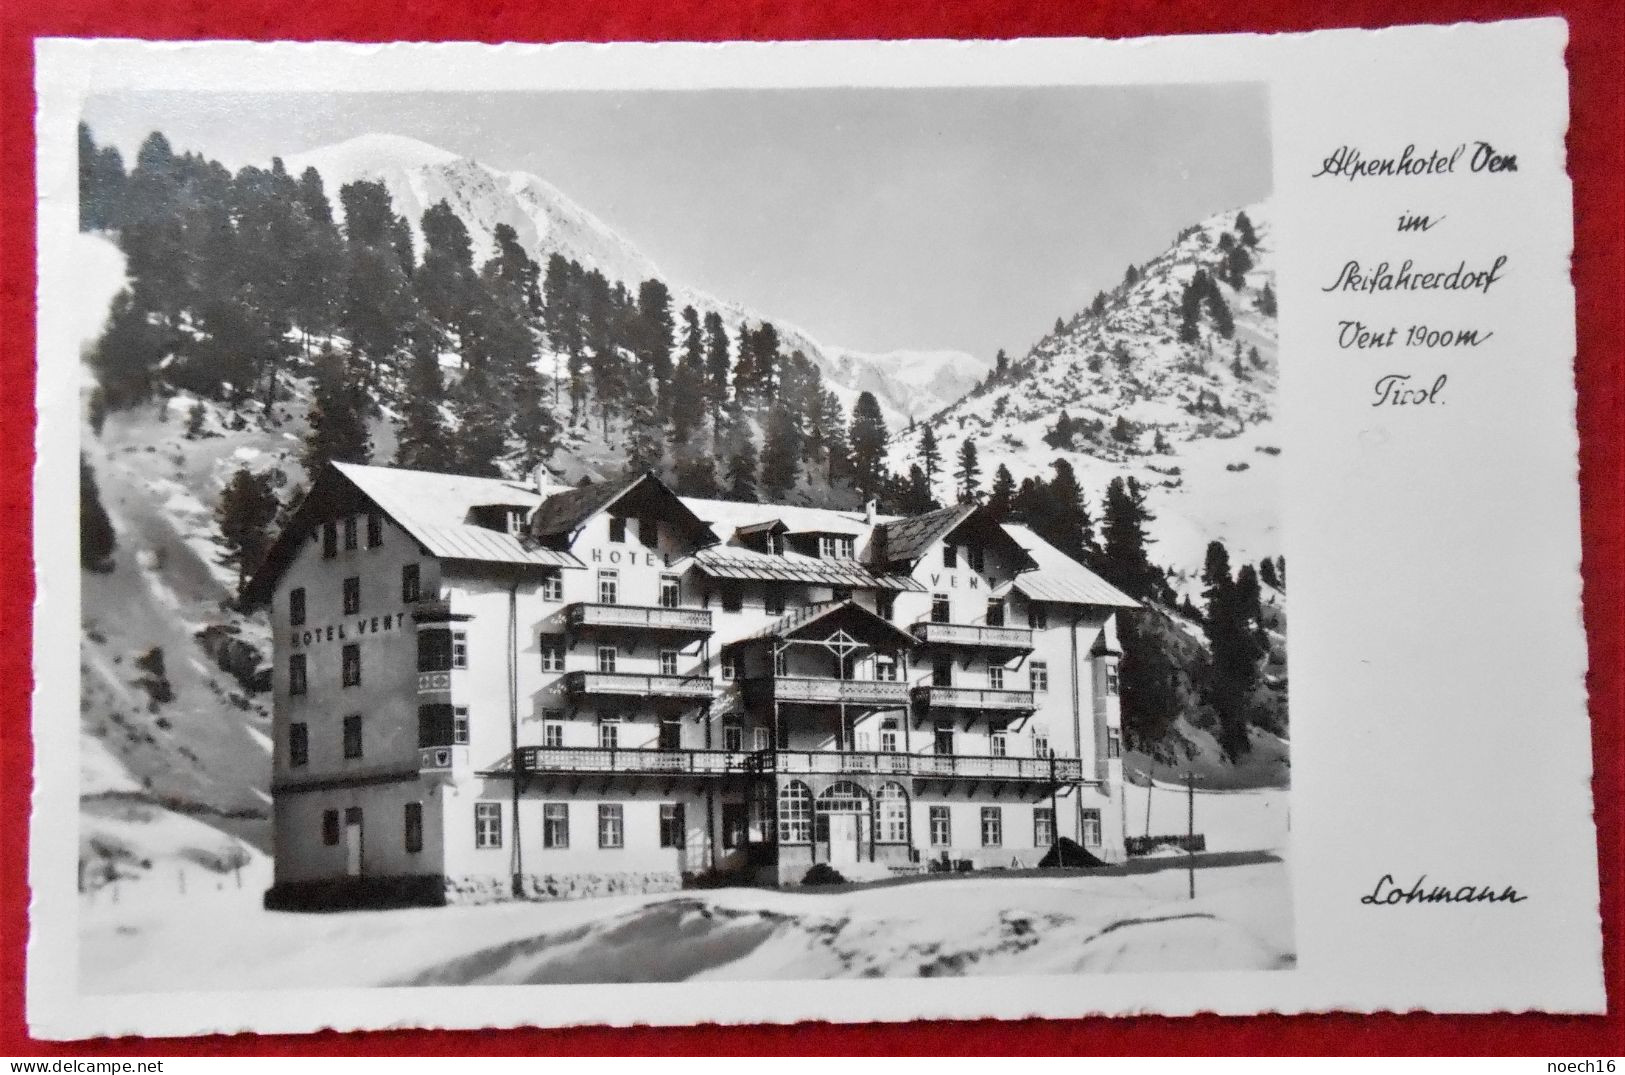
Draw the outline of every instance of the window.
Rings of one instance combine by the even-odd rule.
[[[624,543],[626,539],[626,518],[617,516],[611,516],[608,523],[609,541],[616,543]]]
[[[599,747],[603,749],[616,749],[619,745],[619,730],[621,723],[620,717],[599,717],[598,730]]]
[[[855,540],[852,536],[840,535],[819,535],[819,554],[821,559],[855,559]]]
[[[423,849],[423,827],[422,804],[417,802],[409,802],[404,805],[403,829],[404,835],[404,850],[408,853],[420,853]]]
[[[342,656],[342,685],[346,687],[361,685],[361,656],[359,644],[351,644],[343,647]]]
[[[1043,692],[1048,690],[1049,682],[1047,662],[1034,660],[1029,667],[1030,690],[1037,692]]]
[[[898,718],[883,718],[879,735],[880,751],[888,753],[895,753],[898,749]]]
[[[342,724],[343,756],[347,759],[359,758],[363,756],[362,732],[362,718],[360,714],[352,714],[344,717]]]
[[[948,594],[938,593],[932,595],[931,616],[931,623],[951,623],[951,603]]]
[[[564,726],[561,712],[557,710],[543,710],[543,746],[550,748],[559,748],[564,746]]]
[[[770,730],[764,726],[759,726],[752,729],[752,743],[754,751],[763,751],[770,748]]]
[[[723,725],[723,750],[731,752],[739,752],[743,750],[744,740],[744,729],[741,723],[735,722],[728,722]]]
[[[1000,730],[992,733],[990,737],[990,749],[992,757],[1006,757],[1008,753],[1008,739],[1007,732]]]
[[[991,627],[1001,627],[1005,625],[1005,601],[998,599],[989,599],[987,603],[986,624]]]
[[[731,653],[724,653],[721,658],[721,676],[724,681],[731,681],[737,678],[737,657]]]
[[[569,847],[569,823],[568,804],[560,802],[543,803],[543,847],[551,849],[564,849]]]
[[[934,847],[947,847],[951,845],[951,824],[949,807],[945,805],[929,807],[929,814],[930,843]]]
[[[1004,667],[996,665],[991,665],[988,669],[988,685],[990,689],[997,690],[1003,690],[1005,683],[1004,678],[1006,669]]]
[[[380,547],[383,543],[383,519],[380,512],[370,512],[367,517],[366,543],[369,548]]]
[[[677,577],[669,576],[661,576],[659,584],[659,607],[676,609],[681,606],[681,586],[680,581]]]
[[[908,839],[908,797],[904,789],[896,782],[888,782],[880,787],[877,798],[878,841],[885,843],[905,843]]]
[[[360,577],[348,577],[343,580],[342,587],[342,606],[344,615],[351,615],[359,613],[361,604],[360,595]]]
[[[788,782],[779,790],[779,843],[810,843],[812,836],[812,799],[810,789],[803,783],[793,780]]]
[[[452,630],[450,641],[450,661],[452,669],[466,669],[468,665],[468,647],[466,630]]]
[[[786,608],[786,598],[782,588],[769,583],[764,594],[764,611],[769,615],[782,615]]]
[[[1033,737],[1033,756],[1040,758],[1048,757],[1050,753],[1050,742],[1047,728],[1043,726],[1035,726],[1032,733]]]
[[[981,833],[982,847],[1002,847],[1002,808],[995,806],[981,808]]]
[[[291,724],[289,728],[288,747],[288,763],[290,767],[300,767],[308,764],[309,744],[308,727],[306,723],[301,722]]]
[[[401,601],[408,604],[419,602],[421,595],[421,575],[420,564],[409,564],[402,567],[401,580]]]
[[[664,676],[674,676],[678,674],[678,650],[660,650],[659,657],[659,664],[660,674]]]
[[[470,725],[469,706],[456,706],[453,711],[453,744],[458,745],[468,745],[470,741]]]
[[[877,657],[875,661],[875,677],[877,681],[888,682],[897,682],[899,677],[897,664],[896,660],[890,657]]]
[[[985,569],[985,553],[981,547],[970,547],[966,549],[968,563],[972,571],[979,573],[983,573]]]
[[[1035,630],[1047,629],[1048,623],[1047,606],[1041,602],[1031,602],[1028,607],[1028,617],[1029,627]]]
[[[1107,735],[1107,759],[1116,759],[1121,757],[1121,731],[1116,728],[1108,728]]]
[[[1035,847],[1048,847],[1053,845],[1054,841],[1055,818],[1053,809],[1048,807],[1035,807],[1033,813],[1033,839]]]
[[[1120,679],[1118,665],[1114,662],[1108,662],[1105,666],[1105,693],[1109,696],[1115,696],[1119,694],[1120,686]]]
[[[510,508],[505,511],[505,529],[511,535],[521,535],[525,529],[525,513],[524,509]]]
[[[657,748],[663,750],[676,750],[681,748],[681,723],[679,719],[674,717],[661,718],[658,731]]]
[[[1101,845],[1101,811],[1097,808],[1086,808],[1081,811],[1082,834],[1085,846],[1092,847],[1097,847]]]
[[[540,596],[543,601],[557,602],[563,600],[562,574],[552,573],[543,577],[541,585]]]
[[[782,556],[784,553],[784,539],[782,533],[770,532],[766,536],[766,551],[771,555]]]
[[[659,523],[657,519],[649,517],[639,518],[639,537],[642,544],[646,547],[652,549],[658,548]]]
[[[953,683],[953,658],[941,657],[933,659],[932,686],[941,687],[950,687]]]
[[[749,828],[749,820],[748,805],[743,802],[723,802],[721,808],[722,846],[726,849],[733,849],[743,846],[747,839]]]
[[[304,695],[307,690],[306,654],[295,654],[290,657],[288,691],[289,695]]]
[[[895,610],[895,596],[889,593],[876,594],[875,602],[876,606],[876,614],[881,618],[889,621],[893,619]]]
[[[787,651],[784,649],[777,649],[774,654],[774,675],[782,677],[788,675],[788,662]]]
[[[339,811],[330,809],[323,812],[322,819],[322,836],[324,844],[330,846],[338,844],[340,836],[340,830]]]
[[[661,848],[687,848],[687,835],[684,804],[679,803],[667,803],[660,806],[659,832]]]
[[[736,586],[726,585],[721,590],[721,604],[724,612],[739,612],[742,607],[742,593]]]
[[[448,629],[421,629],[417,634],[418,672],[440,672],[449,670],[452,666],[452,634]]]
[[[420,747],[435,747],[451,745],[455,734],[455,717],[453,707],[447,703],[429,703],[418,706],[418,735]]]
[[[475,849],[494,849],[502,847],[502,804],[498,802],[477,802],[474,806],[475,832]]]
[[[951,722],[939,721],[934,726],[934,752],[939,755],[952,755],[954,751],[954,730]]]
[[[306,622],[306,591],[302,586],[291,590],[289,594],[289,626],[300,626]]]
[[[942,547],[942,557],[943,567],[951,569],[956,568],[958,563],[957,548],[950,544],[945,543]]]
[[[598,823],[599,845],[601,849],[617,849],[624,847],[624,817],[622,804],[601,803],[598,807]]]
[[[358,532],[356,516],[345,516],[343,523],[344,541],[344,550],[353,552],[358,546]]]
[[[331,559],[337,556],[337,530],[335,521],[329,520],[322,525],[322,544],[323,550],[322,555],[323,559]]]
[[[601,569],[598,573],[598,603],[602,604],[613,605],[618,603],[618,571],[613,569]]]
[[[597,651],[597,670],[602,673],[615,673],[617,669],[618,653],[618,647],[612,646],[598,646]]]
[[[565,653],[563,643],[557,639],[544,636],[538,642],[541,659],[541,667],[544,672],[564,672],[565,660]]]

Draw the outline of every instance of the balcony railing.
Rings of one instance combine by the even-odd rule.
[[[903,707],[908,703],[908,686],[899,681],[849,680],[820,677],[773,676],[751,680],[748,689],[780,702],[803,704],[847,704]]]
[[[925,685],[914,688],[913,696],[929,709],[1016,712],[1031,712],[1036,708],[1034,692],[1030,691]]]
[[[518,753],[519,770],[533,772],[597,773],[651,773],[660,774],[683,773],[725,775],[754,771],[749,764],[750,755],[743,752],[688,749],[631,748],[521,747]]]
[[[567,609],[567,623],[572,628],[586,627],[665,631],[693,634],[709,634],[712,630],[712,615],[709,610],[681,608],[639,606],[582,602],[570,605]]]
[[[1032,630],[1025,628],[947,623],[927,621],[913,624],[911,630],[918,641],[924,644],[1017,652],[1030,652],[1034,647]]]
[[[1082,780],[1082,762],[1075,758],[1038,758],[998,756],[915,754],[882,752],[769,750],[750,755],[756,771],[784,774],[871,774],[934,778],[982,778],[1050,782],[1070,782]]]
[[[711,700],[713,693],[712,681],[705,677],[590,671],[574,671],[565,676],[565,691],[572,696],[593,695],[607,695],[702,701]]]

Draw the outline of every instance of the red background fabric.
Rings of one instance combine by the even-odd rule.
[[[0,214],[0,561],[6,568],[0,596],[0,931],[0,1055],[594,1054],[961,1053],[982,1054],[1522,1054],[1570,1057],[1624,1053],[1620,796],[1625,740],[1621,727],[1622,637],[1625,525],[1621,476],[1625,222],[1625,101],[1619,60],[1625,41],[1625,6],[1614,0],[1185,0],[1117,0],[1087,4],[1016,0],[947,4],[925,0],[643,0],[635,3],[553,0],[543,5],[481,0],[341,0],[295,5],[277,0],[5,0],[0,5]],[[27,915],[26,852],[31,760],[29,741],[34,312],[33,38],[43,36],[109,36],[174,39],[555,41],[1133,36],[1445,23],[1549,15],[1568,18],[1572,119],[1567,141],[1574,184],[1584,587],[1609,1008],[1606,1017],[1378,1015],[945,1023],[381,1033],[112,1040],[60,1045],[29,1040],[22,1010]]]

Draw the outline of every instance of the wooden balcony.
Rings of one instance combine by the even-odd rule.
[[[805,751],[780,750],[759,752],[751,756],[753,764],[759,772],[783,774],[871,774],[936,779],[987,779],[1063,783],[1080,781],[1083,776],[1081,760],[1074,758],[1042,758],[997,756],[916,754],[860,751]]]
[[[908,702],[908,686],[900,681],[848,680],[820,677],[772,676],[747,680],[746,689],[752,701],[758,698],[770,702],[812,705],[853,705],[887,707],[905,707]]]
[[[1034,647],[1032,630],[1025,628],[963,624],[924,621],[913,624],[911,630],[917,640],[924,645],[1016,653],[1030,653]]]
[[[713,681],[705,677],[590,671],[577,671],[566,674],[564,682],[565,690],[571,697],[598,696],[631,697],[687,701],[710,701],[713,695]]]
[[[913,688],[913,698],[928,709],[1017,713],[1031,713],[1037,708],[1033,691],[989,689],[945,686],[924,685]]]
[[[716,750],[644,748],[638,749],[560,747],[532,747],[520,747],[518,754],[520,772],[606,774],[680,774],[719,775],[738,774],[752,771],[747,753]]]
[[[712,613],[705,609],[656,607],[580,602],[566,607],[567,626],[573,630],[585,629],[651,631],[690,635],[709,635],[712,631]]]

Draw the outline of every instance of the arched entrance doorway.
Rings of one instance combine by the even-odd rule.
[[[816,802],[815,835],[826,860],[837,869],[844,864],[855,864],[864,857],[863,849],[872,845],[872,812],[869,796],[863,788],[852,782],[843,780],[832,784],[821,793]]]

